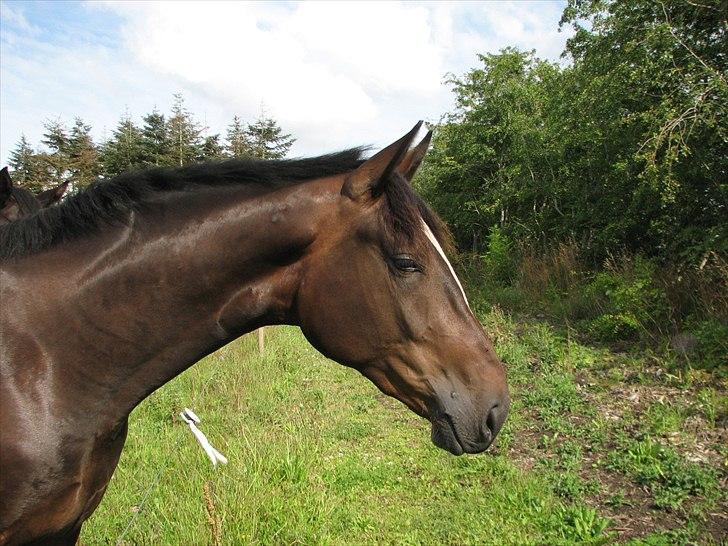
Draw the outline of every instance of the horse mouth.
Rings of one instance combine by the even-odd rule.
[[[466,451],[459,437],[455,426],[450,415],[446,414],[441,414],[431,419],[432,427],[431,437],[434,445],[449,452],[454,455],[459,456],[466,452]]]

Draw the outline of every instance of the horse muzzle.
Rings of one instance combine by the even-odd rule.
[[[471,412],[453,411],[443,411],[435,413],[431,419],[432,427],[431,437],[434,445],[455,455],[461,455],[465,453],[473,454],[483,452],[490,446],[502,427],[508,414],[509,404],[509,398],[505,397],[490,405],[485,417],[480,419],[470,418]]]

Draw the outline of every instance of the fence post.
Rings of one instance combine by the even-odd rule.
[[[264,327],[261,327],[257,330],[258,334],[258,346],[259,352],[261,355],[264,351]]]

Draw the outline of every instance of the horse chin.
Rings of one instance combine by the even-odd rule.
[[[431,438],[434,445],[457,456],[462,455],[465,451],[456,433],[455,428],[450,419],[446,416],[436,416],[431,421],[432,425]]]

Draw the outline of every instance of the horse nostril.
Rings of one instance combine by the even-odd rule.
[[[490,432],[496,434],[499,427],[497,421],[496,415],[496,411],[499,406],[497,404],[492,407],[486,419],[486,425]]]
[[[495,404],[491,407],[487,417],[485,419],[485,423],[493,436],[494,439],[497,433],[498,434],[505,421],[508,414],[508,403],[504,404]]]
[[[483,434],[488,441],[492,441],[499,432],[502,427],[508,412],[508,404],[504,405],[500,403],[497,403],[492,406],[487,415],[485,420]]]

